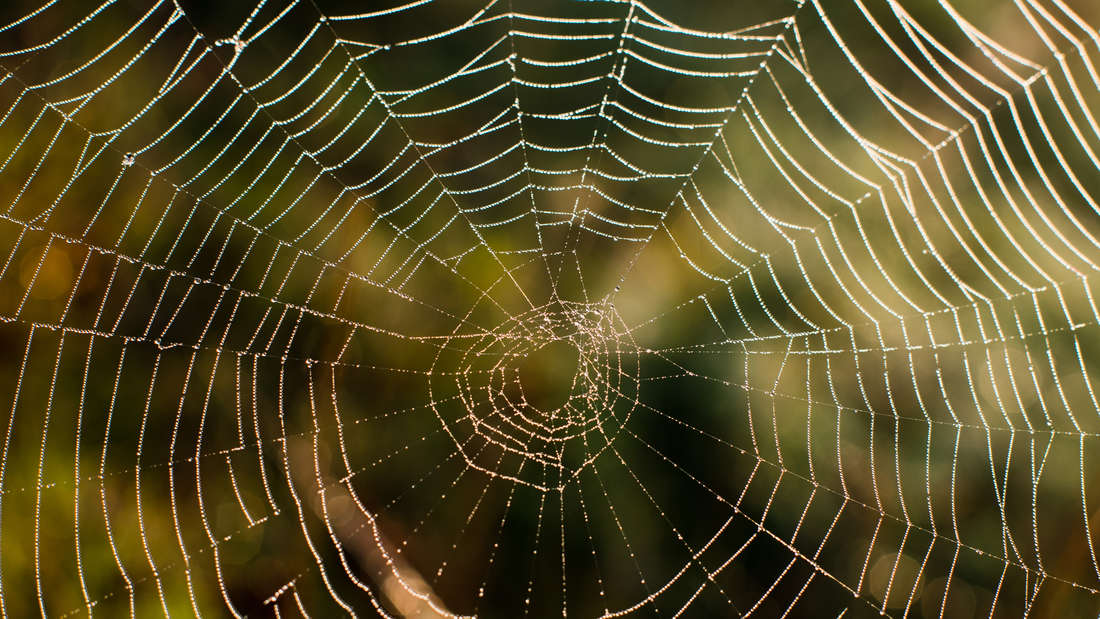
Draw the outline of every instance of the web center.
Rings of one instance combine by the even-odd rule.
[[[569,399],[574,390],[579,365],[580,353],[578,349],[571,341],[562,339],[550,341],[525,355],[517,364],[518,378],[526,403],[539,411],[550,412],[562,407]]]

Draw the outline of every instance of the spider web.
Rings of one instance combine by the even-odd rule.
[[[940,3],[894,0],[735,2],[541,1],[337,3],[326,0],[108,2],[9,4],[0,10],[0,366],[0,595],[0,616],[670,616],[1094,617],[1100,607],[1097,366],[1100,316],[1092,288],[1100,260],[1100,81],[1097,7],[1063,0]]]

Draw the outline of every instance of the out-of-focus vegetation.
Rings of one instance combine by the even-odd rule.
[[[341,615],[597,616],[625,611],[658,616],[757,616],[1092,617],[1098,612],[1097,322],[1092,283],[1098,260],[1097,8],[1085,2],[648,2],[421,2],[391,13],[377,3],[129,1],[104,4],[15,2],[1,7],[0,157],[0,610],[6,616]]]

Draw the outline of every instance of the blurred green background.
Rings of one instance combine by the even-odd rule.
[[[3,616],[335,616],[343,614],[530,616],[728,616],[1093,617],[1098,615],[1096,329],[1098,90],[1098,9],[1087,2],[539,2],[137,2],[9,3],[0,12],[0,309],[0,606]]]

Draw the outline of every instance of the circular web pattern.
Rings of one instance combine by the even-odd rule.
[[[0,375],[0,616],[729,617],[1096,617],[1100,607],[1100,424],[1097,274],[1100,269],[1100,8],[1087,0],[920,1],[410,0],[105,0],[101,3],[24,0],[0,8]]]
[[[564,485],[572,482],[613,443],[639,402],[640,355],[623,321],[612,306],[556,301],[510,318],[491,333],[456,341],[446,340],[431,368],[433,380],[454,383],[441,388],[459,391],[460,398],[437,402],[438,387],[429,394],[433,409],[465,461],[478,471],[532,486],[544,492],[553,488],[562,492]],[[518,458],[527,475],[501,473],[501,460],[506,457]]]

